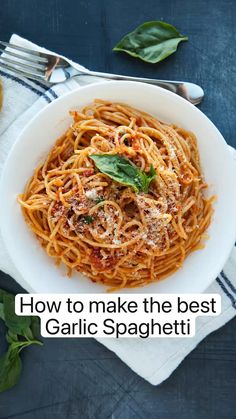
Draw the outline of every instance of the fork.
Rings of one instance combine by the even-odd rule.
[[[164,80],[136,77],[91,71],[66,59],[59,56],[27,48],[6,42],[0,41],[0,51],[5,54],[0,55],[0,68],[6,69],[11,71],[15,74],[44,83],[45,85],[50,86],[58,83],[62,83],[73,77],[86,75],[115,80],[123,80],[143,82],[155,85],[164,88],[177,94],[195,105],[199,104],[202,100],[204,96],[203,88],[193,83],[180,81]]]

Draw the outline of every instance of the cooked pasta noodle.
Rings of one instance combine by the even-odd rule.
[[[63,262],[68,268],[69,276],[74,269],[84,274],[93,281],[101,283],[114,290],[126,287],[140,287],[165,278],[180,268],[189,253],[203,247],[202,239],[211,220],[213,198],[206,198],[204,192],[207,187],[202,176],[196,139],[194,134],[179,127],[161,122],[148,114],[126,105],[98,100],[79,111],[72,111],[73,123],[63,136],[57,141],[44,162],[36,169],[23,194],[18,197],[27,224],[37,237],[49,256],[53,257],[57,263]],[[143,173],[148,173],[152,164],[156,174],[146,192],[136,191],[130,186],[118,182],[99,170],[92,158],[94,154],[116,155],[125,157]]]

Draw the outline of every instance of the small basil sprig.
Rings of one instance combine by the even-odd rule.
[[[177,49],[178,44],[182,41],[187,41],[189,37],[181,35],[175,27],[162,21],[153,21],[144,23],[136,28],[133,32],[129,33],[123,37],[113,49],[113,51],[123,51],[134,57],[140,58],[144,61],[151,63],[156,63],[163,60],[170,55],[174,53]]]
[[[6,339],[8,343],[8,347],[7,351],[0,359],[0,393],[14,386],[18,382],[22,368],[22,364],[20,356],[21,350],[32,344],[37,344],[42,345],[42,342],[36,339],[39,330],[37,317],[23,316],[17,316],[15,313],[15,296],[1,289],[0,290],[0,318],[4,321],[7,328]]]
[[[136,193],[142,191],[147,193],[149,188],[150,182],[155,178],[156,174],[153,165],[151,165],[149,173],[146,173],[142,171],[128,159],[118,154],[114,155],[106,154],[94,154],[89,156],[94,162],[96,166],[100,171],[108,176],[114,180],[124,185],[129,186],[133,188]]]

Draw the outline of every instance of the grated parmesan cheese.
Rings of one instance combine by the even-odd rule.
[[[98,196],[97,193],[97,191],[94,187],[94,189],[86,191],[85,194],[87,198],[92,200],[96,200]]]

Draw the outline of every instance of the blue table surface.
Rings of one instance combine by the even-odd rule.
[[[200,84],[205,89],[205,98],[200,108],[218,127],[229,144],[236,146],[236,124],[235,109],[236,87],[236,2],[232,0],[165,0],[73,0],[69,2],[65,0],[5,0],[1,2],[0,21],[0,39],[5,40],[14,32],[48,48],[66,55],[91,69],[139,76],[187,80]],[[134,373],[111,352],[92,339],[45,339],[43,348],[33,347],[23,353],[23,372],[19,384],[14,388],[0,395],[0,419],[14,418],[27,419],[77,418],[82,419],[180,419],[236,419],[236,317],[226,325],[206,338],[183,362],[168,380],[155,388]],[[125,55],[112,52],[112,48],[121,37],[142,22],[161,19],[175,25],[183,33],[189,36],[189,41],[180,45],[177,53],[158,65],[150,65]],[[16,293],[22,290],[10,276],[0,273],[0,286]],[[4,329],[0,324],[0,351],[4,340]]]

